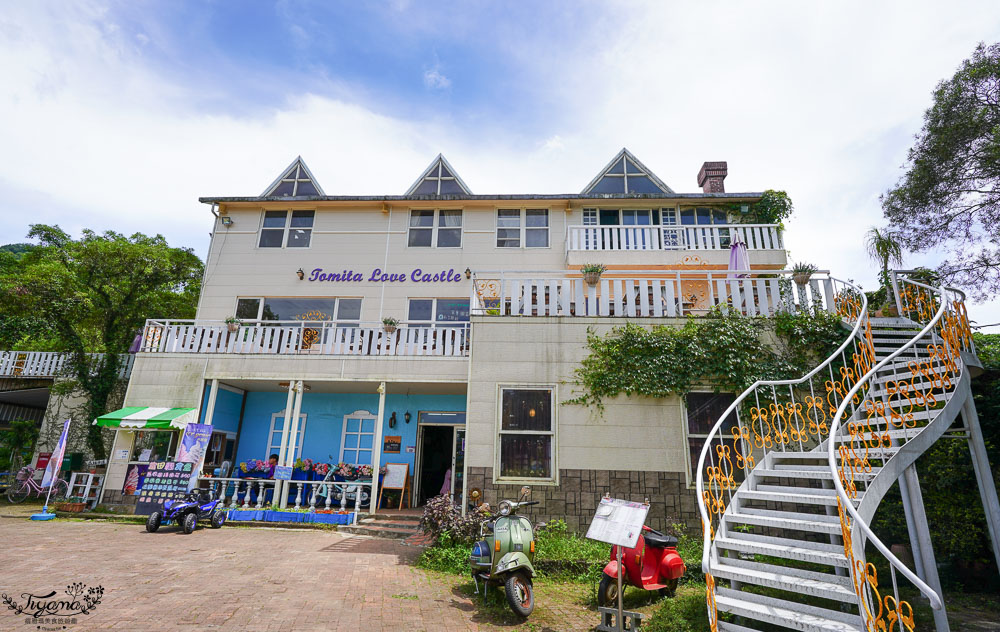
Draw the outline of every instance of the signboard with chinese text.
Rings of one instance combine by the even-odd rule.
[[[167,462],[157,461],[149,463],[145,478],[139,491],[135,512],[136,515],[148,515],[155,511],[161,511],[166,500],[182,500],[187,494],[189,485],[193,472],[194,464],[189,462]]]

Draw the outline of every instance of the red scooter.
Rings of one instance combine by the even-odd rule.
[[[622,582],[623,590],[626,585],[636,586],[645,590],[658,591],[661,596],[673,597],[679,578],[684,574],[686,567],[676,549],[677,539],[644,526],[634,548],[626,548],[622,550],[622,560],[625,570]],[[598,606],[609,606],[617,603],[618,593],[618,546],[612,546],[609,563],[604,569],[598,592]]]

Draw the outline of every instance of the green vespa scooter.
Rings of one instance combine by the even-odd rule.
[[[524,501],[530,494],[530,489],[526,486],[521,488],[519,501],[502,500],[498,506],[499,517],[483,522],[480,528],[480,540],[473,547],[470,559],[471,572],[478,595],[480,581],[484,584],[484,598],[490,587],[504,587],[508,602],[513,611],[523,617],[529,616],[534,608],[532,581],[534,570],[533,563],[536,549],[535,532],[530,519],[517,515],[517,508],[538,504],[539,501]],[[545,524],[539,524],[539,528],[543,528]]]

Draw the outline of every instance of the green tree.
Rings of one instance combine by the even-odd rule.
[[[981,43],[951,78],[938,84],[933,95],[933,105],[925,112],[923,126],[908,154],[905,176],[881,198],[884,213],[905,248],[912,251],[943,251],[947,255],[939,270],[947,281],[971,288],[980,298],[1000,291],[1000,243],[996,239],[1000,216],[1000,44],[985,45]]]
[[[891,284],[889,276],[889,269],[891,265],[901,266],[903,261],[902,246],[894,234],[889,230],[873,227],[866,233],[865,244],[869,258],[878,264],[880,269],[880,278],[881,287],[885,289],[885,295],[888,296]]]
[[[70,353],[69,375],[88,398],[88,420],[106,413],[108,399],[118,382],[118,371],[136,334],[147,318],[181,318],[194,316],[203,268],[202,263],[190,249],[170,247],[161,235],[153,237],[138,233],[128,237],[111,231],[101,234],[85,229],[80,239],[73,239],[58,226],[32,225],[28,236],[38,240],[39,245],[15,261],[9,260],[0,265],[0,301],[11,318],[39,318],[47,324],[41,342]],[[89,425],[88,444],[96,458],[104,458],[105,452],[99,427]],[[31,331],[26,331],[27,343],[32,342]],[[90,353],[104,354],[95,358]]]
[[[32,420],[14,420],[9,423],[9,428],[0,431],[0,470],[6,470],[17,461],[31,455],[30,451],[34,446],[39,434],[39,423]]]

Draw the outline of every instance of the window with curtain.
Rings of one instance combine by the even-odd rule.
[[[461,248],[462,244],[462,210],[411,210],[407,243],[409,247]]]
[[[499,478],[530,479],[554,479],[555,467],[554,458],[555,429],[553,403],[553,388],[533,388],[513,387],[501,389],[500,398],[501,420],[499,432]]]

